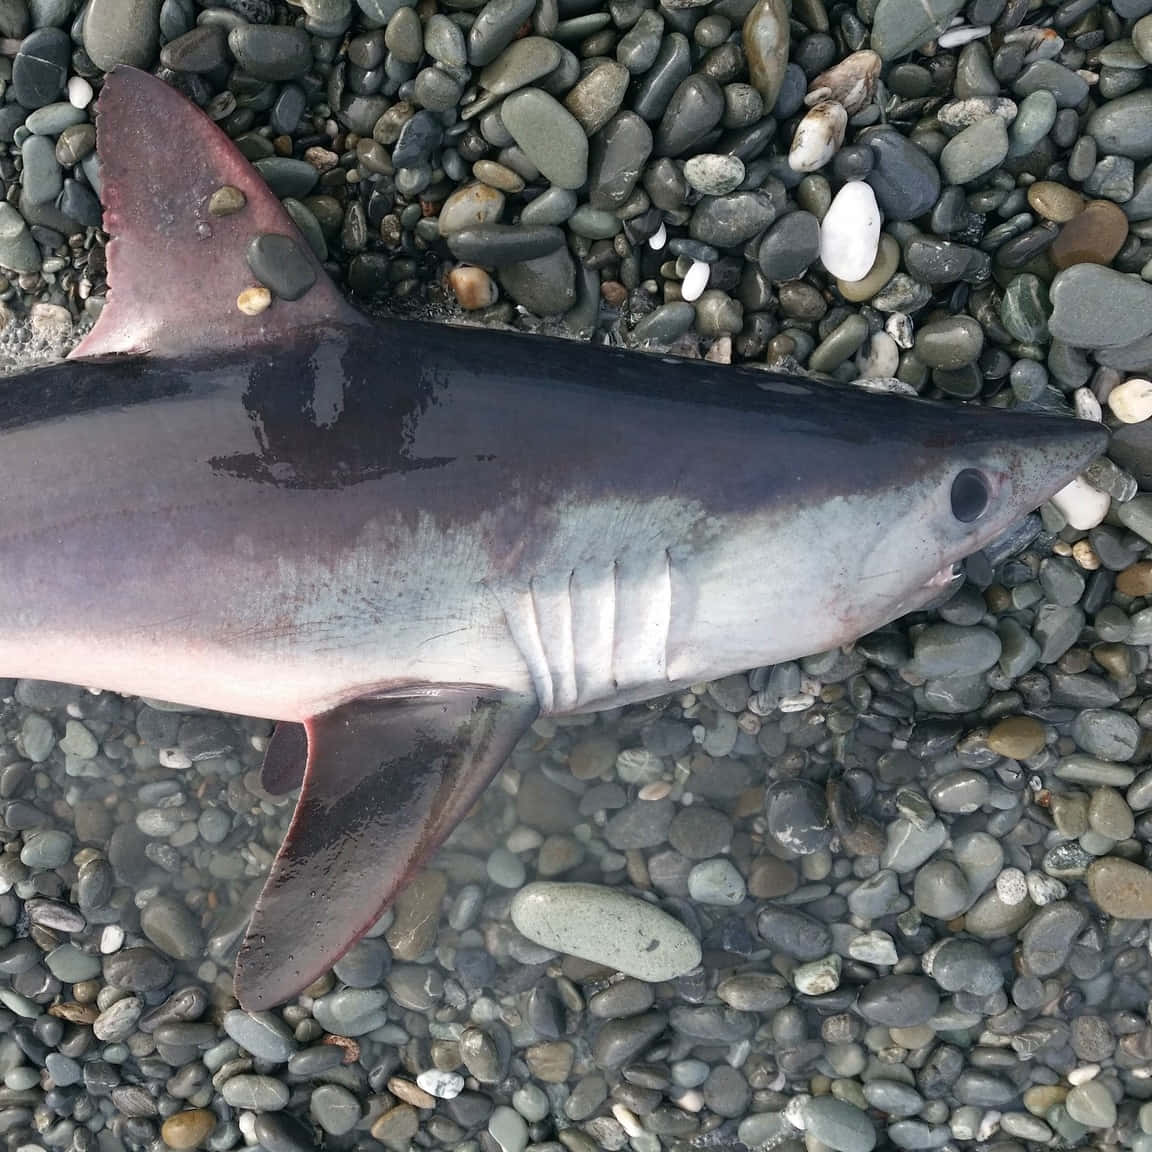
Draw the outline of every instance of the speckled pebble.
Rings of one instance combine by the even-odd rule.
[[[654,981],[670,979],[694,968],[701,958],[698,940],[681,924],[655,906],[618,891],[597,885],[538,882],[522,888],[513,901],[510,915],[518,930],[538,944],[604,964],[639,979]]]

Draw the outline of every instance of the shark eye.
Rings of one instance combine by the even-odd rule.
[[[953,481],[951,491],[951,507],[954,517],[962,523],[973,523],[985,513],[990,503],[990,493],[988,481],[982,473],[973,469],[965,469],[958,474]]]

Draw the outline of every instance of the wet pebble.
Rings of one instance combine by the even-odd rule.
[[[803,1107],[804,1130],[823,1145],[838,1152],[871,1152],[876,1143],[876,1132],[867,1112],[845,1101],[828,1096],[808,1098]]]
[[[873,981],[862,989],[857,999],[857,1010],[871,1023],[889,1026],[914,1027],[927,1022],[934,1014],[939,1004],[939,995],[932,981],[920,976],[896,975]]]
[[[745,167],[739,157],[710,154],[701,154],[687,159],[684,168],[684,176],[690,186],[703,195],[720,196],[731,192],[741,184],[745,175]]]
[[[1152,873],[1140,865],[1120,857],[1106,856],[1093,862],[1088,868],[1086,878],[1092,898],[1103,912],[1121,919],[1152,919]]]
[[[951,184],[966,184],[978,179],[1001,164],[1009,150],[1008,134],[1004,119],[995,114],[978,120],[954,136],[943,149],[940,156],[940,166],[945,179]]]
[[[207,1109],[190,1109],[176,1112],[166,1118],[161,1128],[161,1136],[167,1147],[183,1152],[200,1147],[207,1139],[217,1124],[216,1114]]]
[[[297,1045],[290,1029],[272,1012],[247,1013],[238,1009],[225,1014],[223,1022],[225,1032],[243,1048],[254,1056],[276,1063],[286,1063],[297,1050]]]
[[[1116,1120],[1117,1112],[1116,1105],[1106,1086],[1097,1079],[1082,1084],[1078,1084],[1071,1089],[1065,1100],[1065,1106],[1071,1119],[1091,1129],[1106,1129],[1112,1127]]]
[[[644,981],[668,980],[691,970],[700,960],[699,942],[683,925],[656,907],[609,888],[595,885],[537,882],[518,891],[512,905],[512,919],[518,930],[539,944],[601,963]],[[617,931],[604,932],[605,924],[616,925]]]
[[[361,1118],[361,1107],[355,1096],[345,1088],[337,1084],[321,1084],[313,1091],[309,1104],[311,1116],[324,1132],[333,1136],[342,1136],[351,1131]]]
[[[508,131],[535,167],[556,187],[578,189],[587,180],[588,162],[588,141],[582,126],[565,107],[545,92],[536,88],[523,88],[507,97],[501,106],[501,118]]]
[[[290,237],[277,234],[264,234],[254,238],[248,246],[247,255],[248,265],[254,276],[277,296],[288,301],[298,300],[305,295],[315,282],[315,272],[305,253]]]
[[[1130,343],[1152,333],[1152,287],[1133,277],[1093,263],[1080,263],[1060,272],[1051,284],[1052,313],[1049,319],[1049,329],[1053,337],[1073,345],[1086,348],[1108,348]]]
[[[757,258],[761,271],[769,280],[784,281],[799,277],[820,255],[820,223],[812,214],[802,211],[790,212],[776,222],[766,233],[758,251]]]
[[[225,1081],[222,1092],[225,1101],[231,1106],[259,1111],[277,1111],[286,1107],[289,1099],[288,1087],[280,1081],[268,1076],[243,1074],[232,1077]]]
[[[820,851],[830,843],[833,833],[826,802],[821,790],[810,781],[790,780],[774,784],[765,794],[765,814],[769,833],[775,841],[790,852],[803,856]]]

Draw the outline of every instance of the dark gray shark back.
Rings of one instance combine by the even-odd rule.
[[[459,494],[521,490],[527,479],[542,497],[581,482],[618,492],[657,493],[687,482],[702,499],[729,507],[745,498],[760,505],[768,489],[775,499],[814,499],[857,490],[862,479],[875,486],[907,484],[943,455],[1009,437],[1023,446],[1069,436],[1098,438],[1099,432],[1048,415],[1014,415],[1006,427],[1002,411],[924,403],[771,373],[754,367],[727,366],[479,328],[387,319],[373,326],[307,328],[276,344],[172,356],[109,356],[46,366],[0,384],[0,436],[66,417],[149,408],[162,416],[165,404],[201,401],[215,405],[228,442],[240,423],[251,430],[250,450],[238,453],[207,443],[186,446],[221,480],[305,491],[347,487],[427,471],[437,474],[433,488],[452,485],[454,508]]]

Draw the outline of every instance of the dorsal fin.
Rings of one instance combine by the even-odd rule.
[[[353,324],[363,322],[326,275],[272,191],[223,132],[181,94],[151,74],[121,66],[107,75],[97,108],[97,138],[101,164],[104,225],[112,237],[107,248],[109,292],[106,305],[96,325],[71,355],[82,356],[139,352],[170,353],[284,339],[293,330],[319,323]],[[275,299],[267,310],[254,316],[241,312],[236,301],[242,290],[258,284],[247,261],[247,248],[255,236],[271,233],[291,237],[316,276],[314,285],[297,301]],[[208,209],[210,197],[224,185],[241,191],[245,205],[231,215],[211,215]]]

